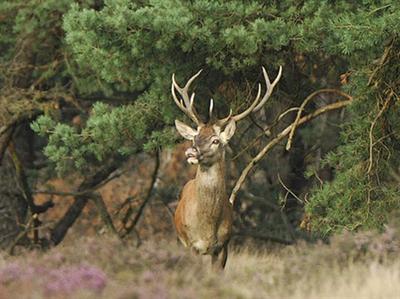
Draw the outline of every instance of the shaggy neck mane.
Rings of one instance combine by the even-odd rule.
[[[214,164],[210,166],[199,165],[197,170],[196,177],[196,188],[199,204],[203,203],[207,205],[212,205],[226,198],[225,170],[225,154],[223,154],[221,160]]]

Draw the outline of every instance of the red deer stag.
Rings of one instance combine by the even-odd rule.
[[[188,164],[198,164],[196,177],[188,182],[183,188],[175,214],[175,224],[177,233],[180,240],[185,246],[191,248],[197,253],[212,255],[212,266],[223,269],[226,263],[228,251],[227,246],[231,236],[233,211],[226,192],[225,165],[225,148],[235,131],[237,122],[243,119],[251,113],[259,110],[266,103],[282,74],[281,66],[275,80],[271,83],[264,68],[262,68],[267,88],[265,95],[260,100],[261,90],[261,84],[258,84],[258,92],[255,100],[246,110],[236,115],[232,115],[232,110],[226,118],[212,121],[213,100],[210,101],[209,116],[210,121],[206,123],[202,122],[194,106],[194,92],[189,97],[189,88],[191,84],[199,75],[201,71],[191,77],[182,89],[176,82],[173,74],[171,90],[173,98],[177,106],[198,126],[196,130],[178,120],[175,121],[176,129],[184,138],[192,141],[194,145],[185,151]],[[176,90],[181,97],[177,97]]]

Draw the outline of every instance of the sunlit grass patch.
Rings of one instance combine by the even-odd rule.
[[[249,246],[244,245],[231,248],[226,269],[223,273],[213,272],[210,266],[210,257],[194,256],[173,240],[146,241],[138,248],[131,242],[122,242],[110,236],[72,239],[58,247],[45,252],[35,251],[23,253],[19,256],[11,257],[4,254],[0,255],[0,298],[174,298],[355,298],[397,298],[400,293],[400,247],[398,230],[389,228],[383,233],[360,233],[355,235],[347,234],[333,238],[329,244],[318,243],[314,244],[303,243],[283,248],[260,249],[253,245]]]

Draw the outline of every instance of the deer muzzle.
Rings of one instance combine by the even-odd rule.
[[[201,159],[201,156],[198,150],[194,147],[189,147],[185,152],[186,157],[189,164],[198,164],[200,159]]]

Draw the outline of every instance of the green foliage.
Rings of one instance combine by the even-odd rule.
[[[312,215],[312,222],[316,231],[326,234],[343,230],[353,230],[360,227],[365,228],[381,228],[393,211],[400,207],[400,201],[398,185],[399,181],[396,174],[400,166],[398,151],[400,147],[400,138],[399,81],[398,77],[393,75],[399,73],[400,69],[399,41],[395,38],[387,47],[383,56],[370,72],[363,69],[355,75],[349,88],[356,100],[350,109],[349,121],[344,127],[342,138],[343,144],[326,158],[325,163],[336,170],[336,177],[332,182],[324,184],[321,190],[317,188],[306,207],[307,212]]]
[[[265,65],[273,74],[279,64],[284,66],[283,77],[279,84],[278,102],[290,101],[292,106],[298,106],[308,93],[319,88],[337,86],[339,74],[351,71],[348,91],[356,100],[350,109],[350,118],[344,129],[341,146],[327,157],[326,164],[334,169],[336,177],[314,191],[306,207],[316,232],[325,234],[344,229],[354,229],[358,227],[381,227],[391,209],[398,204],[398,191],[390,174],[398,168],[397,142],[399,129],[398,101],[394,101],[377,117],[388,95],[388,85],[399,94],[397,76],[400,72],[398,58],[393,53],[387,58],[389,62],[377,67],[376,62],[392,40],[392,49],[398,49],[396,40],[400,31],[400,5],[397,1],[383,0],[347,1],[287,0],[283,1],[149,0],[140,1],[130,0],[82,1],[31,0],[0,3],[0,13],[9,17],[0,19],[1,49],[1,85],[12,78],[17,88],[39,89],[43,92],[53,89],[58,89],[78,99],[80,105],[86,107],[93,105],[89,116],[78,107],[81,124],[72,126],[72,117],[62,110],[58,118],[47,115],[40,117],[32,125],[32,130],[49,139],[44,152],[59,172],[99,165],[107,158],[170,145],[177,140],[171,127],[174,119],[180,115],[169,94],[172,73],[176,73],[178,82],[183,82],[199,69],[205,69],[197,83],[197,103],[200,111],[205,111],[210,97],[228,100],[216,102],[216,107],[226,111],[228,105],[242,109],[245,105],[242,99],[249,82],[260,80],[260,66]],[[307,142],[313,142],[312,125],[310,131],[300,135]],[[62,108],[71,106],[72,101],[66,97]],[[367,82],[373,70],[377,70],[371,83]],[[13,65],[13,61],[24,62]],[[370,167],[371,151],[373,159]]]
[[[97,102],[94,106],[84,128],[79,129],[67,124],[57,123],[50,117],[46,115],[38,118],[30,127],[37,133],[42,136],[49,136],[48,143],[44,151],[51,161],[55,163],[57,171],[61,173],[72,168],[81,170],[87,168],[92,164],[99,164],[107,158],[113,155],[129,155],[143,148],[147,150],[154,150],[162,144],[174,142],[174,135],[171,134],[171,130],[165,132],[159,131],[149,132],[148,129],[155,117],[161,117],[158,115],[154,115],[155,108],[146,103],[137,102],[133,105],[127,105],[112,109],[109,105],[99,102]]]
[[[0,61],[4,61],[4,65],[1,66],[3,70],[0,74],[0,76],[5,78],[24,76],[30,75],[29,81],[33,83],[46,81],[48,86],[63,85],[68,75],[65,71],[65,61],[67,60],[68,52],[64,47],[62,27],[62,17],[69,9],[74,0],[48,0],[44,1],[34,0],[29,1],[17,0],[13,1],[2,1],[0,4],[0,29],[1,35],[0,48],[2,52],[0,56]],[[81,1],[81,7],[88,7],[93,4],[94,0]],[[24,87],[29,83],[24,81]]]
[[[149,117],[145,120],[137,119],[134,128],[131,132],[137,148],[153,148],[174,138],[161,137],[165,133],[161,123],[171,124],[176,112],[169,95],[170,75],[176,71],[180,82],[200,68],[207,68],[209,75],[199,83],[213,91],[218,87],[220,74],[236,74],[242,70],[257,70],[261,64],[274,65],[289,62],[288,54],[294,56],[298,50],[314,57],[319,50],[332,56],[344,53],[358,57],[356,51],[368,49],[397,30],[399,25],[393,21],[397,17],[396,4],[381,8],[384,3],[359,6],[342,1],[334,5],[327,1],[308,1],[300,7],[291,1],[284,1],[279,6],[258,1],[247,3],[240,1],[209,1],[205,0],[189,1],[164,0],[142,1],[117,0],[119,1],[106,1],[100,11],[73,4],[64,18],[63,28],[66,32],[65,41],[73,54],[73,59],[68,70],[75,79],[76,88],[83,94],[101,93],[107,96],[124,93],[137,93],[132,98],[135,102],[132,109]],[[105,119],[114,119],[113,113],[121,120],[131,120],[124,108],[117,108],[118,113],[109,111],[101,116],[92,116],[79,136],[83,137],[87,129],[90,133],[91,150],[85,149],[79,150],[72,145],[68,152],[93,153],[100,161],[108,151],[102,148],[117,149],[126,137],[115,123],[109,124]],[[360,38],[359,29],[365,29],[366,16],[372,13],[379,17],[370,19],[368,40],[363,43],[353,41]],[[108,132],[108,125],[117,127],[114,132]],[[382,10],[391,13],[378,14]],[[381,34],[384,26],[386,36]],[[340,13],[339,18],[332,11]],[[114,141],[119,146],[111,146]],[[85,140],[77,144],[86,144]],[[125,146],[121,151],[126,152]]]

